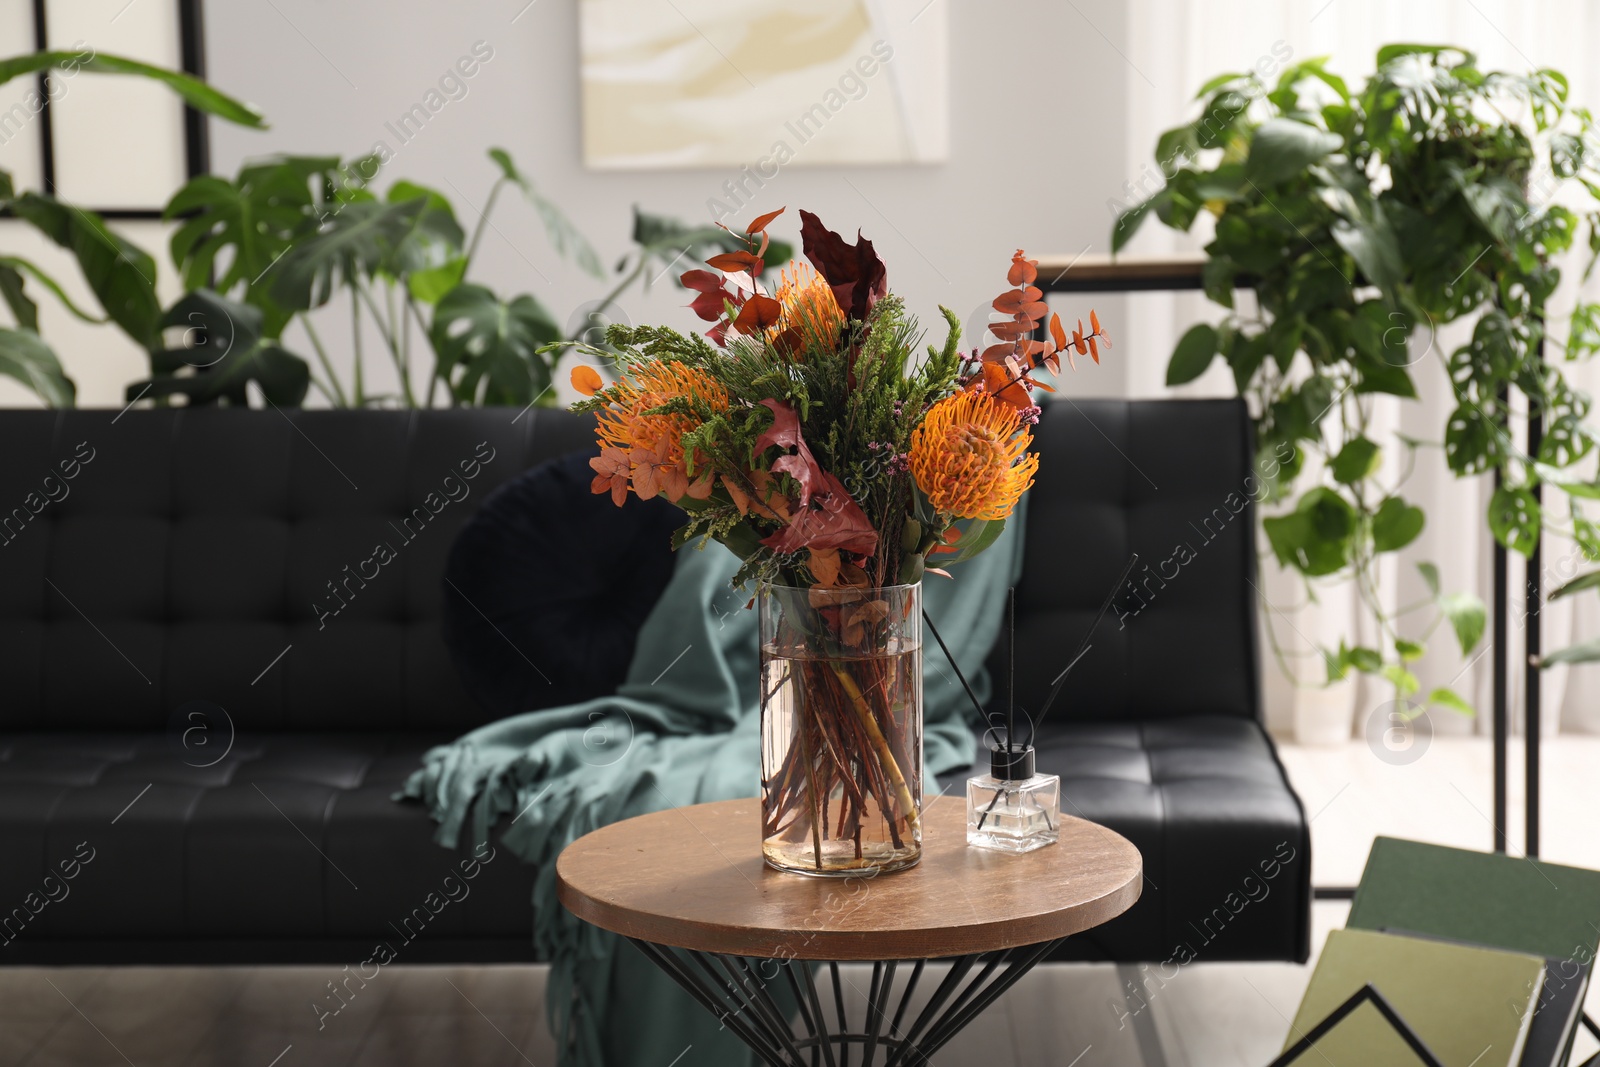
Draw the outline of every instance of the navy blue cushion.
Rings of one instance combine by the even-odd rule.
[[[669,581],[675,563],[669,540],[684,515],[661,497],[646,501],[630,495],[619,509],[608,494],[592,494],[591,449],[541,464],[495,490],[459,534],[450,551],[444,575],[442,634],[461,680],[483,709],[495,717],[578,702],[614,692],[626,675],[639,629]]]

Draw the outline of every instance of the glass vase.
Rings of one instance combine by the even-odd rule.
[[[795,873],[842,876],[882,873],[911,867],[921,859],[922,679],[922,613],[920,584],[873,588],[820,589],[763,584],[758,591],[760,635],[763,853],[768,866]]]

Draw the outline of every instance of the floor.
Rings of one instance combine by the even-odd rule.
[[[0,1067],[519,1067],[554,1067],[554,1050],[542,1007],[546,973],[543,967],[393,967],[359,991],[339,1014],[320,1020],[310,1004],[326,992],[329,968],[0,968]],[[936,1057],[940,1067],[1044,1067],[1261,1067],[1278,1052],[1310,968],[1283,964],[1201,964],[1186,969],[1164,984],[1150,978],[1140,996],[1124,996],[1124,985],[1138,973],[1105,965],[1049,965],[1028,976]],[[1281,744],[1282,757],[1312,819],[1314,879],[1320,885],[1354,885],[1374,833],[1388,833],[1483,849],[1490,843],[1491,753],[1484,739],[1440,736],[1411,764],[1387,763],[1360,741],[1324,749]],[[1555,859],[1599,868],[1600,737],[1562,737],[1547,742],[1543,853]],[[1315,905],[1313,945],[1343,923],[1348,904],[1329,901]],[[1513,774],[1511,814],[1513,849],[1521,847],[1522,799]],[[692,1047],[675,1060],[629,1067],[696,1067]],[[859,968],[848,976],[863,1002],[870,972]],[[1596,1050],[1596,1044],[1581,1034],[1574,1063]],[[1600,1016],[1599,990],[1591,994],[1589,1012]],[[1513,741],[1512,766],[1521,768],[1521,750]]]
[[[327,968],[101,969],[0,968],[0,1067],[553,1067],[555,1056],[542,1008],[546,968],[535,966],[461,968],[396,966],[357,993],[339,1015],[319,1021],[309,1004],[324,991]],[[1137,999],[1123,996],[1122,983],[1138,975],[1107,965],[1058,965],[1037,968],[936,1057],[938,1067],[1263,1067],[1279,1050],[1310,971],[1284,964],[1202,964],[1184,970],[1163,984],[1151,977]],[[1343,922],[1349,905],[1324,901],[1314,907],[1315,945]],[[871,970],[848,967],[846,977],[862,1003]],[[690,1048],[675,1060],[629,1067],[702,1067]],[[1597,1047],[1583,1034],[1575,1063]],[[1600,996],[1591,996],[1590,1012],[1600,1011]]]
[[[1310,818],[1313,838],[1313,884],[1321,886],[1356,886],[1374,835],[1381,834],[1481,850],[1493,848],[1492,745],[1487,737],[1436,735],[1410,763],[1381,758],[1361,739],[1336,746],[1307,747],[1280,740],[1277,749]],[[1540,856],[1553,861],[1600,870],[1600,736],[1564,734],[1546,739],[1541,747],[1542,785]],[[1525,797],[1522,782],[1524,754],[1521,738],[1512,738],[1508,746],[1508,836],[1512,853],[1524,851]]]

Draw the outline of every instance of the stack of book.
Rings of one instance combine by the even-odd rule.
[[[1536,861],[1379,837],[1370,855],[1345,929],[1330,934],[1284,1046],[1288,1050],[1370,985],[1400,1021],[1390,1021],[1370,997],[1315,1040],[1316,1062],[1338,1066],[1428,1063],[1415,1041],[1443,1067],[1561,1067],[1569,1058],[1600,937],[1600,873]]]

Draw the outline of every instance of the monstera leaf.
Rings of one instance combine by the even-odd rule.
[[[412,220],[410,228],[400,234],[379,268],[380,272],[406,284],[414,297],[427,303],[434,303],[459,282],[464,274],[467,262],[463,252],[465,237],[448,200],[436,191],[412,182],[402,180],[395,183],[385,196],[389,204],[400,204],[421,201],[423,206]]]
[[[296,241],[318,229],[320,216],[328,210],[317,193],[339,168],[338,158],[287,156],[246,164],[232,181],[215,175],[200,175],[181,188],[166,206],[164,218],[186,218],[170,239],[170,252],[189,289],[211,288],[228,295],[243,286],[245,301],[264,309],[266,335],[277,336],[290,315],[271,299],[269,271]],[[218,255],[227,252],[227,267],[214,281]]]
[[[429,208],[427,198],[417,198],[398,203],[383,203],[364,193],[358,198],[353,196],[327,219],[321,232],[298,242],[279,261],[271,288],[271,297],[285,308],[298,312],[326,303],[338,283],[356,281],[396,266],[403,243],[415,233],[421,217]]]
[[[197,290],[180,299],[161,320],[162,328],[183,328],[183,347],[151,351],[152,379],[128,386],[127,398],[184,395],[191,405],[223,402],[242,407],[248,405],[247,383],[255,380],[267,400],[277,406],[296,406],[303,400],[309,385],[309,369],[305,361],[264,336],[261,308],[229,300],[211,290]]]
[[[75,385],[65,374],[57,356],[34,330],[0,328],[0,374],[17,380],[52,407],[72,407],[75,401]]]
[[[515,185],[540,216],[548,239],[557,252],[572,259],[584,270],[597,278],[604,275],[596,252],[554,203],[542,196],[530,179],[521,173],[505,149],[496,147],[489,150],[488,156],[500,169],[505,180]]]
[[[545,395],[551,383],[550,368],[537,349],[562,338],[558,326],[534,297],[525,294],[505,303],[484,286],[469,283],[458,285],[438,302],[429,336],[436,354],[436,374],[447,383],[457,403],[507,404],[526,405]]]
[[[109,230],[102,219],[92,212],[60,202],[51,197],[29,192],[10,201],[11,210],[63,248],[72,252],[85,278],[107,315],[142,347],[155,347],[161,311],[155,292],[156,266],[151,256]]]

